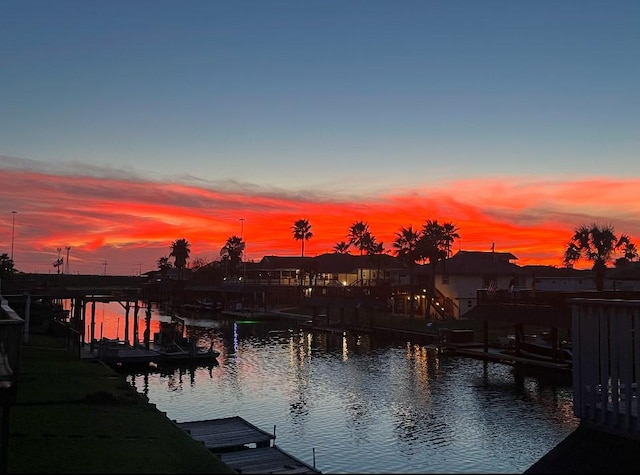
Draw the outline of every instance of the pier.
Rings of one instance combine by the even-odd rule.
[[[273,443],[276,439],[274,426],[274,434],[270,434],[238,416],[225,418],[178,423],[177,426],[203,445],[212,452],[223,462],[240,473],[261,474],[265,473],[282,474],[316,474],[322,472],[289,454]]]

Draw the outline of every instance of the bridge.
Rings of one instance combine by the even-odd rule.
[[[60,299],[73,298],[90,295],[97,296],[107,296],[136,298],[140,297],[147,281],[146,277],[136,276],[91,275],[71,274],[26,274],[19,273],[4,279],[0,282],[0,293],[6,296],[13,295],[23,295],[28,294],[34,297],[46,299]]]

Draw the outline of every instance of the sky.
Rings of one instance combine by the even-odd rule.
[[[177,238],[190,242],[191,259],[215,260],[229,236],[241,236],[246,243],[246,260],[260,260],[264,255],[300,256],[302,244],[292,238],[293,222],[307,218],[314,236],[305,243],[305,257],[331,252],[337,242],[346,241],[350,225],[364,220],[375,237],[389,252],[401,227],[419,229],[428,220],[453,223],[459,231],[453,250],[512,252],[520,264],[562,265],[563,252],[576,227],[586,224],[610,225],[640,242],[640,1],[344,0],[167,1],[163,0],[4,0],[0,6],[0,252],[9,254],[20,272],[55,273],[58,254],[66,261],[61,272],[134,275],[155,269]]]

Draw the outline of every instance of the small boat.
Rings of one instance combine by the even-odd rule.
[[[561,362],[570,363],[572,360],[572,353],[570,345],[566,342],[558,342],[555,349],[549,336],[546,332],[540,335],[524,335],[524,339],[517,343],[517,347],[522,355],[549,360],[556,362]]]
[[[155,333],[153,341],[148,342],[148,346],[138,343],[131,345],[124,341],[103,338],[98,342],[97,357],[108,364],[120,366],[125,365],[133,365],[164,364],[168,362],[178,362],[191,363],[200,362],[213,364],[215,360],[221,353],[213,348],[213,341],[208,347],[200,345],[196,339],[185,337],[185,321],[179,317],[173,316],[170,322],[160,322],[160,331]]]
[[[199,345],[195,338],[185,337],[185,320],[179,317],[173,316],[170,322],[160,322],[160,332],[155,333],[153,343],[151,348],[159,354],[161,360],[178,360],[183,359],[188,360],[207,359],[211,359],[219,357],[221,353],[214,349],[212,341],[208,348]]]

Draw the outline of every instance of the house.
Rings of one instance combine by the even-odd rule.
[[[373,255],[359,255],[328,253],[313,257],[283,256],[264,256],[260,261],[242,263],[242,269],[234,276],[215,283],[197,277],[187,284],[185,290],[188,299],[206,298],[235,305],[268,307],[274,305],[299,304],[301,298],[321,297],[370,296],[386,302],[385,306],[391,313],[412,315],[441,319],[459,319],[478,304],[478,291],[509,292],[522,295],[538,291],[563,291],[574,292],[595,290],[593,271],[538,265],[518,266],[517,257],[510,252],[480,251],[465,251],[461,250],[448,259],[432,264],[417,264],[410,266],[403,260],[387,254]],[[640,289],[640,264],[629,263],[609,271],[607,288]]]

